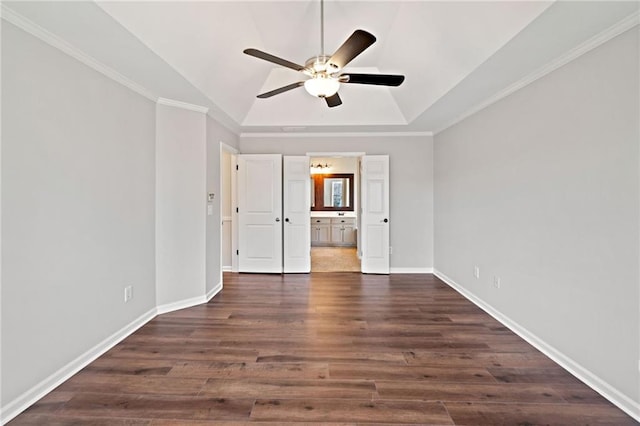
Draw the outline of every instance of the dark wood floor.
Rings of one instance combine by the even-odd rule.
[[[224,274],[224,290],[208,304],[159,316],[16,418],[10,425],[167,425],[320,422],[336,424],[381,423],[460,425],[608,424],[613,425],[637,424],[622,412],[436,278],[431,275],[371,276],[352,273],[299,275],[250,275]]]

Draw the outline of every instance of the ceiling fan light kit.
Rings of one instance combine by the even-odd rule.
[[[312,95],[317,97],[324,98],[332,96],[337,93],[340,86],[339,80],[330,77],[320,76],[316,76],[310,79],[309,79],[304,82],[304,86],[307,92]]]
[[[404,80],[404,76],[400,75],[378,74],[356,74],[348,73],[340,74],[341,70],[357,56],[373,44],[376,40],[375,36],[361,29],[356,30],[338,49],[331,57],[324,54],[324,0],[321,0],[321,54],[306,61],[305,67],[254,48],[245,49],[243,53],[264,60],[301,72],[311,78],[306,80],[290,84],[256,96],[263,99],[303,86],[309,94],[324,99],[329,107],[334,107],[343,104],[338,93],[341,83],[348,83],[389,86],[399,86]]]

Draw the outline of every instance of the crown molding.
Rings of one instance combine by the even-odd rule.
[[[109,67],[91,57],[57,36],[28,19],[9,8],[4,4],[0,4],[0,12],[1,18],[43,41],[53,47],[58,49],[89,67],[146,98],[155,102],[158,97],[148,89],[136,83]]]
[[[201,113],[206,114],[209,110],[209,108],[202,106],[197,105],[171,99],[159,97],[157,100],[157,104],[174,107],[192,111]]]
[[[495,94],[484,101],[471,108],[464,113],[434,131],[436,135],[441,132],[482,110],[515,92],[529,85],[539,79],[554,71],[621,34],[640,24],[640,12],[634,12],[634,13],[605,30],[565,53],[561,56]]]
[[[314,133],[306,132],[302,133],[286,132],[268,132],[258,133],[246,132],[240,133],[240,138],[311,138],[334,137],[388,137],[392,136],[409,137],[418,137],[433,136],[433,132],[428,131],[426,132],[322,132]]]

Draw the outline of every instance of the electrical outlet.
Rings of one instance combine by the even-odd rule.
[[[124,301],[127,302],[132,298],[132,286],[128,286],[124,288]]]
[[[480,277],[480,268],[477,266],[475,266],[474,269],[474,277],[477,279],[481,278]]]
[[[493,283],[494,287],[498,289],[501,287],[501,281],[500,277],[496,276],[494,276]]]

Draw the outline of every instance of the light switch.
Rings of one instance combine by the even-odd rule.
[[[209,216],[213,215],[213,207],[212,205],[208,205],[207,208],[207,215]]]

